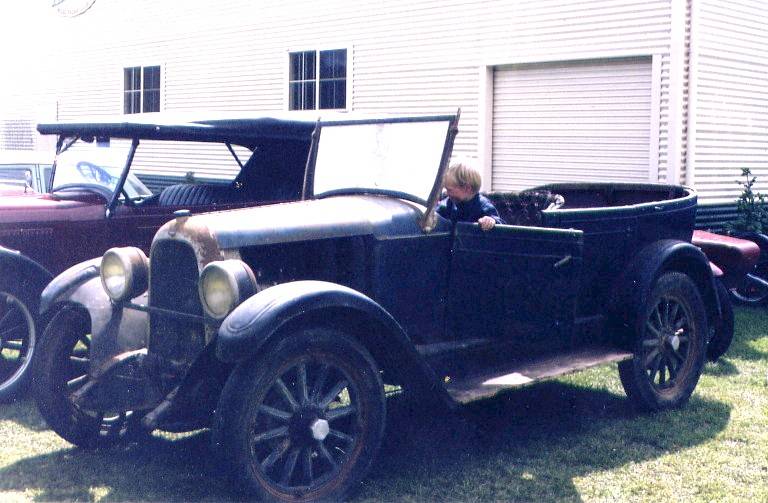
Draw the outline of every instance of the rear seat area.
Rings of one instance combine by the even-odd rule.
[[[543,210],[561,207],[564,203],[564,198],[560,195],[544,190],[532,190],[534,191],[510,192],[493,192],[484,194],[496,207],[504,223],[509,225],[530,226],[541,225]]]

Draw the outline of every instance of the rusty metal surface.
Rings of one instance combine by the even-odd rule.
[[[586,348],[567,353],[562,353],[534,359],[516,362],[503,368],[492,370],[484,370],[479,374],[458,380],[449,379],[446,386],[449,393],[458,403],[466,403],[485,398],[491,397],[506,389],[528,385],[543,380],[586,369],[595,366],[622,361],[632,357],[632,353],[612,348]]]

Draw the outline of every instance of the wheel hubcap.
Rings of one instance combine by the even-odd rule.
[[[310,425],[310,430],[314,439],[319,441],[323,441],[328,436],[330,429],[328,421],[323,419],[317,419]]]
[[[678,351],[680,346],[680,337],[678,333],[677,332],[668,337],[668,342],[671,347],[673,351]],[[681,330],[678,332],[682,332],[682,328]]]

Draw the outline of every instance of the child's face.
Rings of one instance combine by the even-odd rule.
[[[470,185],[461,185],[456,183],[452,181],[446,181],[444,185],[447,194],[450,199],[455,202],[462,202],[466,201],[470,199],[474,196],[474,192]]]

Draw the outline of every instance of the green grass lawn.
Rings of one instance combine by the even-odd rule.
[[[395,401],[389,404],[388,432],[381,453],[355,499],[359,501],[718,501],[768,502],[768,309],[737,309],[737,337],[727,356],[717,364],[709,364],[689,404],[682,409],[648,416],[632,412],[620,386],[615,366],[605,367],[525,388],[468,407],[455,417],[413,410]],[[238,498],[210,457],[207,433],[183,436],[153,436],[149,442],[120,449],[90,452],[74,448],[46,428],[30,400],[0,406],[0,501],[232,501]]]

